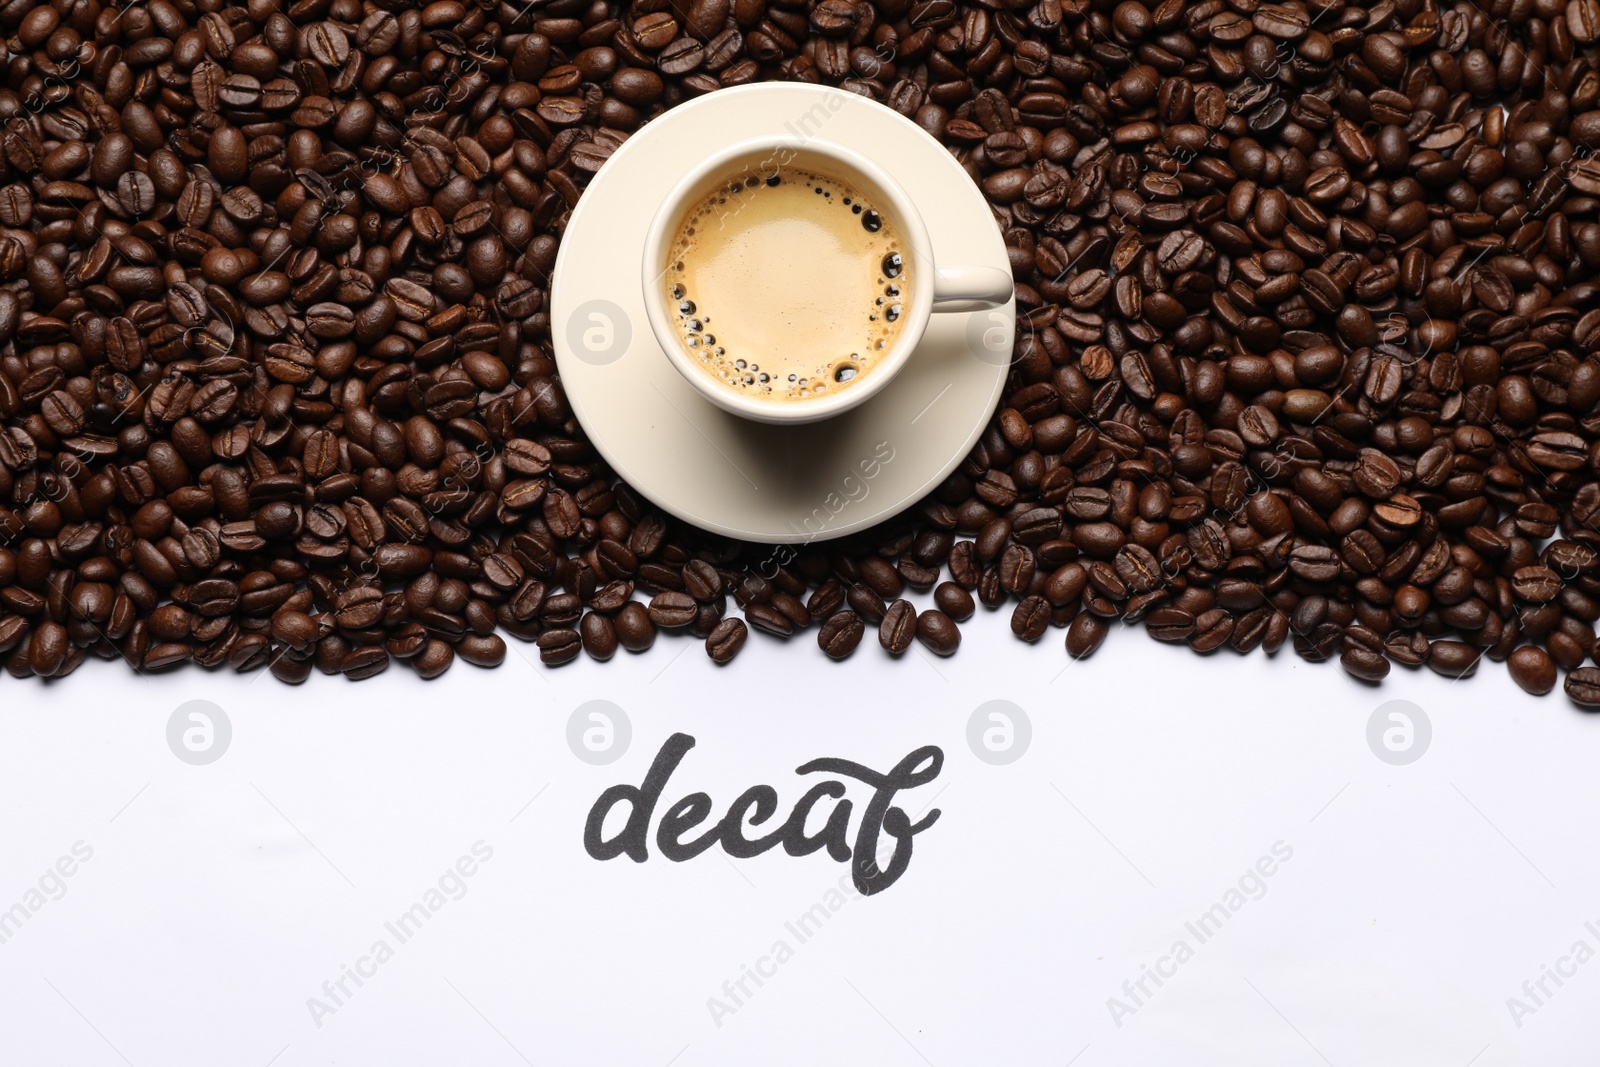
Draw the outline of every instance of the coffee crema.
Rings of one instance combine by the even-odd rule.
[[[845,181],[808,170],[781,166],[774,171],[750,171],[721,183],[686,215],[671,245],[664,279],[670,311],[681,343],[704,371],[726,385],[748,395],[780,401],[808,399],[837,392],[865,379],[899,339],[909,288],[908,260],[898,228]]]

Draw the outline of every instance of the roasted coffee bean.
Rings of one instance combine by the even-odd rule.
[[[311,658],[297,658],[287,647],[281,647],[273,652],[269,660],[269,669],[273,676],[286,684],[294,685],[304,683],[310,676],[314,666]],[[447,644],[445,650],[450,651]]]
[[[541,661],[548,666],[558,666],[568,663],[577,658],[581,651],[581,636],[577,630],[567,627],[558,627],[541,632],[536,639]]]
[[[970,593],[954,582],[942,582],[935,588],[933,596],[936,606],[953,620],[961,623],[971,618],[975,610],[975,603]]]
[[[1575,670],[1568,674],[1565,681],[1565,690],[1570,699],[1581,706],[1591,708],[1600,708],[1600,668],[1584,667]]]
[[[816,620],[825,619],[843,607],[845,602],[846,590],[843,584],[836,579],[829,579],[812,592],[806,603],[806,610],[811,619]]]
[[[1480,656],[1480,651],[1467,643],[1451,640],[1436,640],[1431,643],[1427,655],[1427,665],[1436,672],[1450,678],[1463,678],[1475,673]]]
[[[1563,584],[1560,577],[1555,571],[1543,566],[1521,567],[1511,575],[1512,590],[1518,599],[1524,602],[1534,604],[1543,604],[1553,600],[1562,592]]]
[[[630,602],[616,614],[615,625],[618,643],[627,651],[636,653],[646,651],[654,644],[656,629],[644,605],[637,602]]]
[[[341,673],[352,651],[352,645],[342,634],[332,633],[322,638],[310,652],[311,658],[317,669],[325,674],[331,675]],[[357,660],[351,660],[352,666],[360,666]]]
[[[593,659],[603,662],[613,658],[619,644],[619,638],[616,625],[612,619],[600,613],[591,611],[585,614],[580,621],[579,631],[584,651]]]
[[[940,656],[953,655],[960,645],[960,632],[958,626],[944,613],[937,609],[929,609],[922,612],[917,616],[915,628],[916,639],[931,651]]]
[[[33,674],[46,678],[56,676],[66,662],[71,644],[66,628],[51,620],[45,620],[35,628],[29,648],[28,664]]]
[[[442,640],[430,639],[423,650],[408,661],[420,677],[428,679],[437,677],[445,672],[453,662],[455,653],[451,645]]]
[[[917,633],[917,611],[909,601],[896,600],[884,609],[879,627],[879,640],[882,647],[892,655],[899,655],[908,650]]]
[[[1014,610],[1011,622],[1011,627],[1013,634],[1023,640],[1031,643],[1043,636],[1049,626],[1051,617],[1051,608],[1043,596],[1030,596],[1020,601]],[[941,610],[940,615],[949,621],[950,617]],[[950,619],[950,625],[954,627],[954,621]]]
[[[1554,688],[1558,679],[1556,665],[1545,651],[1534,645],[1525,645],[1513,651],[1506,661],[1512,678],[1523,690],[1535,695],[1544,695]]]
[[[1069,626],[1066,636],[1066,647],[1068,655],[1075,659],[1086,658],[1099,648],[1108,633],[1108,627],[1104,620],[1092,614],[1086,612],[1077,616]]]
[[[680,629],[688,626],[694,622],[698,607],[694,599],[686,593],[671,591],[659,593],[651,599],[648,610],[649,619],[655,626],[665,629]]]
[[[799,599],[785,592],[775,592],[769,602],[769,606],[783,615],[795,629],[802,629],[810,625],[812,620],[809,612]]]
[[[1345,648],[1340,657],[1340,662],[1347,673],[1363,681],[1372,682],[1379,682],[1389,673],[1390,665],[1388,660],[1381,651],[1347,640]]]
[[[317,622],[309,615],[301,611],[283,610],[274,615],[271,622],[271,634],[274,639],[296,650],[304,650],[310,647],[320,634]]]
[[[340,671],[350,680],[359,680],[373,676],[387,669],[391,658],[381,645],[365,645],[350,650],[343,658],[340,664]],[[504,653],[504,643],[497,636],[492,640],[500,642],[502,660]],[[460,652],[465,644],[465,639],[457,647]],[[499,664],[497,659],[492,665]]]
[[[693,635],[702,638],[709,635],[722,620],[726,610],[724,601],[720,600],[712,603],[700,605],[697,610],[695,619],[689,628],[689,632]]]
[[[725,664],[734,658],[743,646],[748,636],[748,629],[742,620],[735,618],[729,618],[722,621],[705,640],[705,648],[711,659],[719,664]]]
[[[769,603],[775,590],[771,581],[759,575],[750,574],[745,576],[736,584],[734,592],[736,602],[742,608]]]
[[[786,638],[791,635],[794,629],[794,623],[786,614],[767,604],[757,604],[746,609],[745,618],[751,626],[775,637]]]
[[[841,660],[853,653],[860,642],[865,631],[865,625],[862,618],[853,611],[845,609],[827,617],[822,623],[818,636],[818,643],[826,655],[835,660]]]
[[[1195,617],[1189,612],[1174,606],[1154,609],[1145,617],[1144,621],[1147,632],[1157,640],[1176,643],[1186,642],[1194,633],[1196,624]]]
[[[1225,609],[1216,608],[1203,612],[1196,617],[1194,631],[1187,639],[1189,646],[1195,651],[1203,654],[1212,652],[1227,643],[1232,636],[1236,621]]]
[[[902,578],[893,566],[879,557],[873,556],[861,561],[859,567],[861,581],[876,594],[887,601],[898,597],[903,588]]]
[[[882,622],[885,617],[887,609],[883,599],[875,592],[863,585],[855,585],[848,590],[846,600],[850,608],[858,613],[869,624],[875,625]]]
[[[393,630],[385,642],[385,647],[389,654],[397,659],[410,660],[425,650],[428,641],[427,633],[424,627],[416,623],[406,623]]]
[[[684,587],[686,592],[697,601],[705,603],[722,594],[722,578],[710,563],[702,560],[692,560],[684,566]]]
[[[1035,571],[1035,556],[1028,546],[1013,544],[1007,547],[1001,555],[998,565],[1000,586],[1008,593],[1015,595],[1021,595],[1027,590],[1032,581]]]

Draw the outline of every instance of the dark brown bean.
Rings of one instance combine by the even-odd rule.
[[[675,591],[659,592],[650,602],[648,612],[649,619],[655,626],[665,629],[680,629],[693,624],[697,610],[697,604],[689,594]]]
[[[854,612],[846,609],[824,619],[818,635],[818,644],[829,658],[840,660],[847,658],[859,644],[866,628],[862,618]]]
[[[1475,673],[1480,655],[1479,651],[1472,646],[1463,642],[1451,640],[1439,640],[1431,643],[1427,657],[1427,665],[1439,674],[1452,678],[1463,678]]]
[[[434,639],[428,641],[424,649],[408,661],[420,677],[427,679],[435,678],[447,671],[454,659],[454,649],[445,641]]]
[[[917,613],[915,608],[909,601],[896,600],[883,611],[879,629],[879,640],[882,647],[893,655],[900,655],[909,648],[917,633]]]
[[[958,626],[944,613],[936,609],[928,609],[918,615],[916,621],[916,638],[927,648],[939,656],[948,656],[954,654],[960,643],[960,632]]]
[[[577,658],[581,651],[581,637],[577,630],[567,627],[558,627],[541,632],[538,636],[536,642],[541,660],[546,666],[558,666],[568,663]]]
[[[1554,688],[1558,679],[1556,665],[1545,651],[1533,645],[1525,645],[1513,651],[1506,661],[1512,678],[1523,690],[1535,695],[1544,695]]]
[[[1075,659],[1086,658],[1099,648],[1107,635],[1108,629],[1104,621],[1095,615],[1084,613],[1077,616],[1069,626],[1066,636],[1066,646],[1068,655]]]
[[[603,662],[613,658],[619,644],[619,639],[616,625],[610,617],[592,611],[585,614],[580,621],[579,631],[583,649],[591,658]]]
[[[656,629],[645,607],[637,602],[630,602],[619,611],[615,620],[615,626],[618,642],[627,651],[635,653],[646,651],[654,644]]]
[[[1051,608],[1043,596],[1029,596],[1020,601],[1014,610],[1011,621],[1011,628],[1014,635],[1030,643],[1039,640],[1049,627],[1051,616]],[[947,619],[951,618],[945,612],[939,611]]]
[[[769,605],[763,604],[755,604],[746,609],[745,616],[751,626],[775,637],[786,638],[791,635],[794,629],[794,623],[786,614]]]
[[[965,621],[973,616],[975,609],[975,603],[970,593],[954,582],[943,582],[934,589],[934,601],[938,608],[957,622]]]
[[[725,664],[732,660],[743,646],[747,638],[748,630],[744,622],[736,618],[728,618],[719,623],[705,641],[706,650],[711,659],[719,664]]]

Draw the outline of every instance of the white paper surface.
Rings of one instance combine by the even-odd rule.
[[[649,654],[546,670],[519,644],[499,671],[457,666],[427,685],[401,666],[360,685],[318,675],[303,687],[192,670],[151,678],[95,662],[60,683],[4,683],[5,746],[0,751],[0,942],[0,1063],[97,1065],[506,1064],[1120,1064],[1545,1065],[1583,1062],[1600,998],[1600,868],[1589,825],[1600,805],[1598,722],[1557,695],[1539,701],[1516,690],[1497,663],[1461,684],[1399,668],[1379,689],[1353,683],[1335,666],[1222,652],[1208,660],[1119,631],[1093,659],[1067,667],[1059,630],[1030,648],[993,616],[967,623],[959,655],[937,662],[918,647],[894,663],[869,640],[846,664],[827,662],[809,630],[788,649],[757,633],[731,667],[716,669],[695,639],[663,636]],[[781,820],[816,776],[793,773],[805,761],[838,756],[883,771],[921,745],[943,750],[940,777],[896,799],[910,815],[938,808],[902,878],[871,898],[840,893],[849,869],[822,854],[730,860],[719,848],[682,863],[651,859],[595,861],[582,848],[585,817],[607,786],[641,782],[662,743],[679,730],[696,739],[656,809],[703,789],[720,814],[749,785],[774,786]],[[595,699],[615,702],[632,725],[628,751],[608,766],[580,761],[566,741],[571,712]],[[223,708],[233,734],[221,759],[196,767],[168,749],[168,718],[192,699]],[[1378,759],[1366,734],[1373,711],[1390,700],[1413,701],[1432,727],[1425,755],[1403,766]],[[1032,741],[1016,762],[991,766],[968,747],[968,718],[994,699],[1023,709]]]

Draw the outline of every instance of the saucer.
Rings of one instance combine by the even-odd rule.
[[[638,280],[645,233],[655,211],[675,179],[719,146],[776,132],[831,141],[861,152],[895,177],[922,212],[937,262],[988,265],[1010,272],[1008,255],[987,203],[953,155],[916,125],[883,105],[846,91],[800,83],[764,83],[719,90],[671,109],[630,136],[595,175],[570,216],[556,263],[550,301],[555,358],[567,399],[592,443],[621,479],[661,508],[695,526],[738,539],[776,544],[824,540],[868,528],[921,501],[964,459],[994,413],[1012,357],[1016,305],[968,313],[936,313],[905,368],[871,400],[824,422],[799,425],[760,424],[728,413],[702,397],[675,369],[650,329]]]

